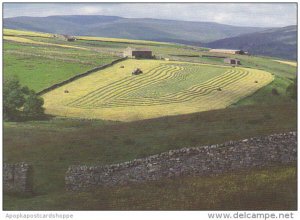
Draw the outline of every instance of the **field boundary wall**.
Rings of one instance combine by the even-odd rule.
[[[117,63],[118,63],[127,59],[127,57],[123,57],[123,58],[118,59],[111,62],[111,63],[99,66],[85,72],[80,74],[78,74],[70,78],[59,83],[53,85],[38,92],[37,95],[42,95],[53,90],[69,83],[74,81],[78,79],[86,76],[90,74],[98,71],[101,70],[105,69],[112,66]]]
[[[148,157],[111,165],[97,166],[75,165],[68,168],[65,177],[65,182],[66,190],[71,191],[83,191],[94,188],[106,186],[106,187],[151,181],[167,178],[171,178],[181,176],[201,176],[231,172],[281,164],[289,164],[297,161],[297,136],[296,132],[276,134],[263,137],[258,137],[236,141],[231,141],[221,144],[178,149],[166,152]]]

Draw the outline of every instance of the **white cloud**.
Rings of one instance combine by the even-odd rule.
[[[76,14],[87,15],[112,15],[131,18],[149,18],[170,19],[196,21],[209,21],[242,26],[260,26],[269,27],[295,25],[297,21],[297,5],[294,3],[86,3],[88,4],[70,3],[59,4],[51,3],[4,3],[4,17],[25,16],[38,16],[61,15],[72,15]]]
[[[80,11],[81,12],[83,13],[81,14],[98,14],[102,12],[103,10],[101,8],[90,6],[85,6],[81,8]]]

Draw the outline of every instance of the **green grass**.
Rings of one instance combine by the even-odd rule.
[[[18,77],[22,85],[26,85],[32,89],[39,91],[52,85],[67,79],[77,74],[79,74],[98,66],[111,62],[118,58],[115,56],[103,54],[91,51],[80,51],[75,49],[71,49],[51,47],[31,45],[26,45],[8,42],[4,42],[4,76],[14,75]]]
[[[290,98],[286,92],[286,89],[292,82],[293,81],[286,78],[275,76],[275,78],[273,82],[257,91],[252,95],[243,99],[232,105],[232,107],[234,107],[244,105],[249,105],[262,103],[266,104],[270,104],[286,102],[293,102]],[[278,94],[273,94],[272,92],[273,88],[277,90]]]
[[[48,121],[10,123],[4,122],[4,162],[11,162],[25,161],[33,165],[35,172],[35,190],[39,195],[64,189],[64,173],[70,164],[109,164],[139,158],[177,148],[188,146],[202,145],[220,143],[230,140],[235,140],[255,136],[287,131],[296,130],[296,105],[284,104],[273,106],[249,106],[234,108],[177,116],[126,123],[121,123],[96,120],[55,119]]]
[[[292,166],[257,169],[251,171],[234,173],[208,177],[189,177],[163,180],[141,184],[110,188],[104,187],[91,192],[74,193],[61,191],[46,195],[40,194],[33,197],[21,197],[4,195],[4,210],[297,210],[297,174],[296,165]]]

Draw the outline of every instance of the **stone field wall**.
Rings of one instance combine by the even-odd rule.
[[[20,193],[31,192],[32,190],[32,167],[25,163],[10,164],[4,163],[3,168],[3,188],[4,192],[11,193]]]
[[[122,163],[103,166],[70,166],[66,172],[65,179],[66,189],[70,191],[82,191],[102,186],[112,186],[158,180],[162,178],[169,178],[186,175],[193,176],[200,176],[241,170],[258,167],[268,166],[276,164],[287,164],[297,161],[297,139],[296,132],[290,132],[288,133],[276,134],[264,137],[259,137],[247,139],[239,141],[232,141],[221,144],[173,150],[141,159],[137,159]]]

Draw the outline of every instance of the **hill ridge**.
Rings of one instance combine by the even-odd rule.
[[[150,18],[126,18],[115,16],[91,15],[54,15],[56,16],[38,17],[32,17],[28,16],[4,18],[4,28],[19,29],[33,31],[41,31],[51,33],[63,33],[73,35],[84,35],[135,39],[144,40],[157,40],[155,41],[167,40],[173,42],[189,41],[194,42],[209,42],[215,40],[236,36],[241,34],[250,33],[259,30],[265,30],[266,28],[236,26],[211,22],[184,21]]]

